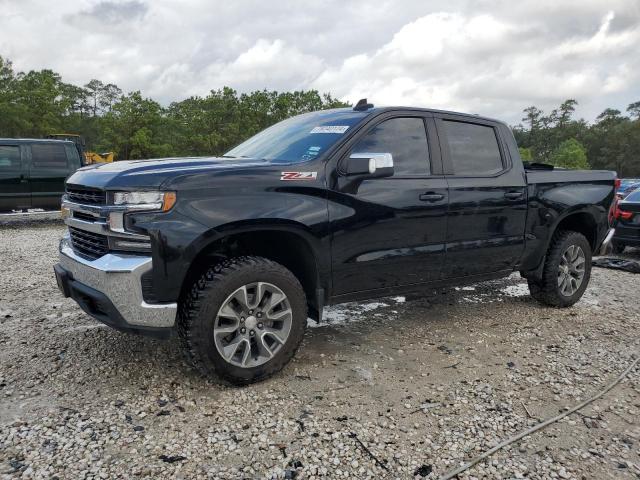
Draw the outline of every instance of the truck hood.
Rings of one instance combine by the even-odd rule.
[[[141,187],[149,188],[154,187],[159,187],[166,181],[183,174],[236,170],[242,170],[253,169],[272,165],[271,161],[244,158],[240,159],[215,157],[182,157],[144,160],[120,161],[109,163],[92,165],[79,169],[67,180],[67,184],[87,186],[104,189],[111,189]]]

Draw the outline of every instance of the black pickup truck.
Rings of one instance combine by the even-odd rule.
[[[528,280],[532,296],[549,306],[567,307],[579,300],[589,283],[592,255],[611,234],[608,217],[615,197],[615,172],[525,169],[510,129],[504,123],[474,115],[415,108],[376,108],[362,100],[355,108],[320,111],[293,117],[264,130],[219,158],[179,158],[120,162],[82,168],[68,179],[63,204],[68,231],[60,243],[60,259],[54,270],[61,290],[91,316],[119,330],[157,335],[179,334],[187,357],[198,370],[241,384],[263,379],[279,370],[292,358],[302,339],[308,316],[320,322],[324,305],[499,278],[518,270]]]

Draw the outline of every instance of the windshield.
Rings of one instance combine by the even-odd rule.
[[[299,115],[280,122],[255,135],[225,154],[225,157],[238,158],[264,159],[281,163],[297,163],[312,160],[326,151],[341,138],[354,126],[366,117],[368,113],[349,110],[326,110]]]

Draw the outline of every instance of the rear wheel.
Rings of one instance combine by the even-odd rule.
[[[590,279],[592,254],[590,244],[581,233],[570,231],[558,231],[554,236],[547,252],[542,277],[540,282],[529,278],[528,282],[531,295],[537,300],[544,304],[556,307],[568,307],[576,303],[582,296],[588,285]]]
[[[185,354],[190,363],[205,375],[215,374],[234,384],[246,384],[265,379],[282,369],[294,355],[302,340],[306,326],[307,316],[306,298],[301,285],[294,275],[282,265],[261,257],[239,257],[224,261],[208,270],[193,286],[182,302],[178,322],[178,328]]]

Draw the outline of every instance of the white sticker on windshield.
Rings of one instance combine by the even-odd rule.
[[[342,134],[346,132],[349,126],[337,125],[332,126],[330,125],[326,125],[324,126],[318,126],[313,128],[310,133],[313,134],[317,133],[330,134]]]

